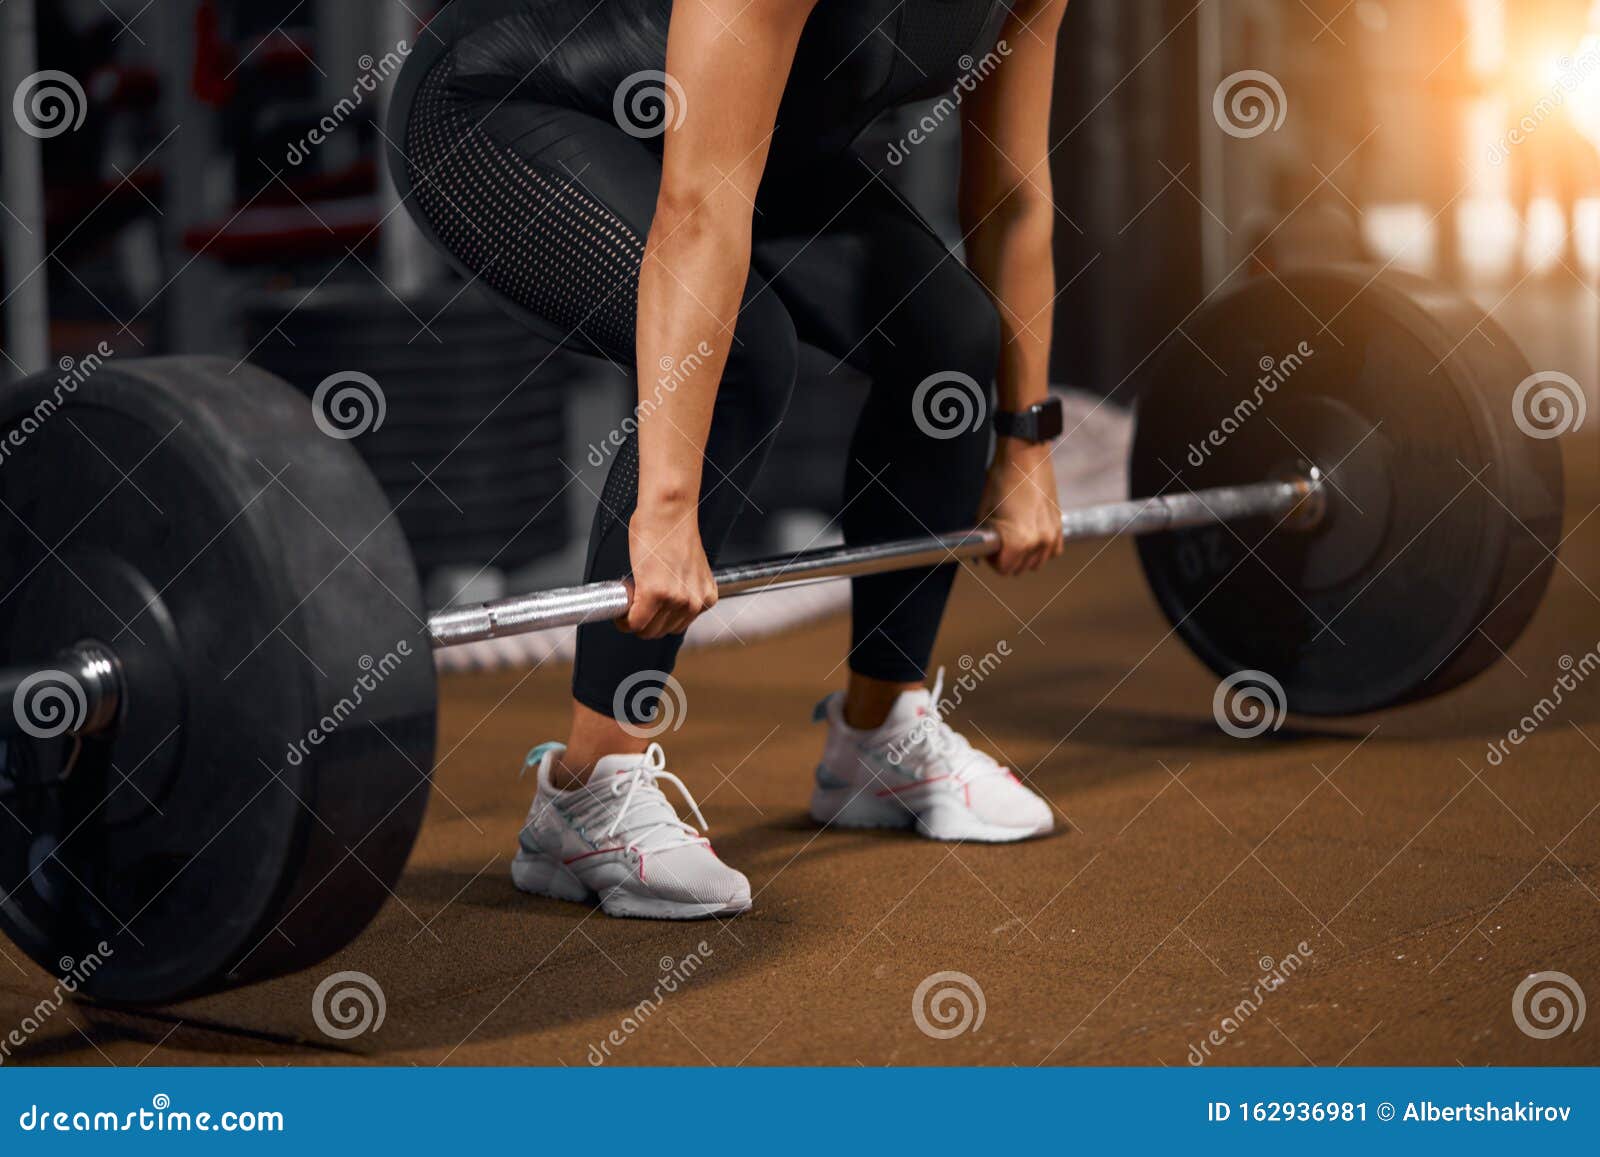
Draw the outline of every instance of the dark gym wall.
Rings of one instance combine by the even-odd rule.
[[[1068,7],[1058,63],[1052,140],[1057,142],[1051,165],[1058,207],[1055,247],[1059,284],[1067,287],[1056,301],[1052,378],[1058,382],[1132,400],[1120,387],[1202,298],[1202,207],[1184,188],[1198,192],[1199,134],[1202,114],[1198,92],[1198,29],[1192,0],[1074,0]]]

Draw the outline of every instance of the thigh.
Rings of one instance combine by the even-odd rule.
[[[405,129],[404,156],[409,188],[408,207],[443,256],[521,321],[556,343],[599,352],[630,367],[633,361],[638,279],[660,179],[660,160],[639,142],[610,123],[576,110],[517,97],[489,98],[464,94],[450,87],[450,61],[444,60],[418,86]]]
[[[792,316],[800,339],[865,372],[878,389],[950,369],[981,376],[985,386],[998,354],[998,320],[989,293],[904,198],[855,162],[802,189],[764,192],[753,262]]]

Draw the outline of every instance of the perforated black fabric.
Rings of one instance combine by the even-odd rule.
[[[905,3],[901,8],[894,37],[894,74],[888,89],[889,97],[899,103],[915,94],[929,94],[946,89],[975,63],[974,53],[988,50],[991,31],[998,32],[992,17],[998,5],[956,0],[923,0],[919,3]]]
[[[986,386],[998,362],[999,324],[987,292],[904,206],[849,158],[844,148],[870,118],[922,88],[948,88],[997,27],[1003,0],[823,0],[813,14],[790,81],[768,164],[797,178],[764,190],[752,268],[705,448],[699,530],[713,565],[744,505],[790,401],[802,339],[865,369],[873,384],[850,448],[844,500],[846,541],[858,543],[957,530],[975,520],[989,448],[989,430],[979,425],[951,437],[929,438],[918,422],[913,392],[930,374],[954,372]],[[407,205],[451,259],[556,340],[597,346],[620,365],[633,366],[638,275],[660,175],[659,142],[626,135],[613,119],[615,79],[664,66],[665,0],[455,0],[434,25],[444,43],[412,58],[397,95],[393,139],[404,143]],[[924,676],[956,567],[949,565],[854,580],[852,669],[875,678],[903,682]],[[681,639],[641,640],[604,623],[580,630],[573,694],[597,713],[615,712],[615,691],[634,672],[671,671]],[[637,505],[638,441],[630,435],[613,458],[591,535],[586,580],[613,579],[630,572],[627,522]]]
[[[637,434],[629,434],[624,443],[618,450],[603,487],[597,512],[593,539],[597,547],[603,538],[630,518],[635,507],[639,480],[639,455]]]
[[[416,206],[441,243],[461,265],[517,305],[566,332],[581,336],[626,364],[633,360],[638,278],[645,240],[584,190],[577,175],[544,170],[496,138],[486,121],[495,104],[453,92],[450,83],[453,64],[448,56],[433,68],[420,86],[407,125],[406,157]]]

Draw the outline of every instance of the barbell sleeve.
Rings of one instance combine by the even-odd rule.
[[[1165,495],[1067,510],[1061,520],[1067,541],[1113,538],[1195,527],[1261,516],[1295,516],[1295,527],[1311,526],[1320,516],[1322,479],[1315,472],[1282,480]],[[1000,537],[993,529],[979,528],[865,546],[844,546],[722,567],[713,572],[719,596],[724,598],[816,582],[984,558],[1000,551]],[[441,648],[552,629],[615,620],[628,613],[632,591],[624,581],[608,581],[539,592],[433,614],[428,622],[432,646]]]
[[[121,668],[114,654],[105,645],[88,640],[60,653],[47,664],[0,668],[0,737],[34,736],[41,737],[71,733],[88,736],[108,729],[117,718],[123,695]]]

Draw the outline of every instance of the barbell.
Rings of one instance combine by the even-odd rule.
[[[430,614],[394,512],[351,444],[320,431],[305,393],[252,367],[202,357],[108,362],[64,379],[37,375],[0,392],[0,684],[11,714],[0,713],[0,927],[47,970],[110,948],[81,991],[104,1002],[160,1004],[311,967],[353,940],[391,894],[423,820],[434,756],[437,702],[432,648],[619,617],[629,606],[625,582],[595,583]],[[1554,564],[1564,500],[1558,443],[1525,431],[1526,362],[1497,324],[1464,300],[1407,277],[1345,269],[1288,274],[1223,295],[1196,313],[1141,371],[1130,501],[1066,511],[1068,540],[1137,536],[1141,562],[1174,631],[1219,674],[1268,677],[1293,711],[1329,715],[1363,713],[1441,692],[1486,669],[1534,615]],[[823,550],[716,570],[724,598],[827,579],[986,557],[999,549],[993,530]]]

